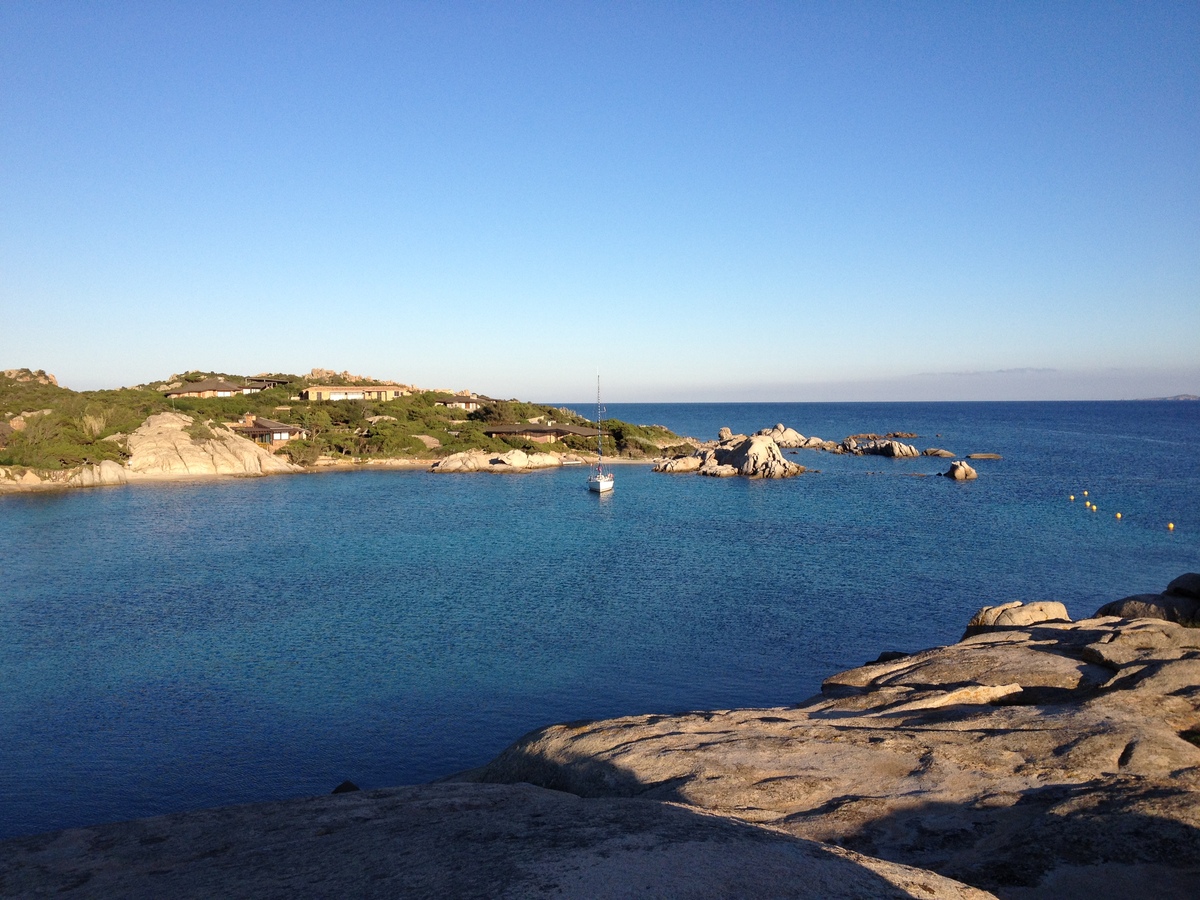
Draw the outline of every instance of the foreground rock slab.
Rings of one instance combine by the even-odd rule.
[[[681,803],[945,875],[1006,897],[1122,896],[1129,897],[1200,897],[1200,631],[1162,620],[1102,618],[1061,622],[1059,604],[1038,604],[1024,613],[1010,604],[980,615],[975,634],[956,644],[843,672],[825,681],[821,695],[795,707],[634,717],[553,726],[530,734],[485,767],[461,777],[493,783],[528,782],[588,797],[636,797]]]
[[[211,810],[73,830],[0,843],[0,894],[6,897],[64,894],[71,897],[177,898],[248,897],[596,898],[651,897],[676,898],[983,898],[989,895],[939,876],[671,804],[625,799],[588,800],[531,786],[448,784],[383,790]]]

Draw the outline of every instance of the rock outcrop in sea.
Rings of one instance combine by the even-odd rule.
[[[948,478],[959,481],[974,480],[978,478],[978,474],[976,470],[964,461],[958,460],[952,462],[950,467],[943,475]]]
[[[864,440],[848,437],[841,443],[841,451],[855,455],[874,455],[895,458],[912,458],[922,455],[914,446],[893,439],[883,438],[875,438]]]
[[[719,441],[703,445],[691,455],[661,462],[654,466],[654,471],[676,474],[692,472],[713,477],[783,478],[795,476],[806,471],[804,467],[785,459],[777,443],[770,433],[761,433],[750,436],[732,434],[728,428],[722,428]],[[796,435],[802,441],[804,436]]]
[[[654,466],[655,471],[673,474],[692,473],[721,477],[738,475],[755,478],[773,478],[788,477],[804,472],[805,468],[784,459],[779,449],[807,449],[862,456],[880,456],[899,459],[926,456],[954,457],[954,453],[931,447],[922,454],[917,448],[898,439],[917,437],[909,432],[896,432],[883,436],[875,434],[851,435],[838,444],[815,436],[808,437],[779,422],[774,427],[762,429],[751,436],[735,434],[727,427],[720,429],[717,441],[703,444],[691,455],[662,461]]]

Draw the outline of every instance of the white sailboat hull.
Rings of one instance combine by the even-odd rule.
[[[587,484],[589,491],[600,493],[608,492],[613,490],[615,478],[610,474],[605,473],[601,474],[594,474],[589,477]]]

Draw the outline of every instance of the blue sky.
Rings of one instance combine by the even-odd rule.
[[[6,3],[0,6],[0,367],[43,367],[75,389],[137,383],[194,367],[244,373],[336,368],[420,384],[532,399],[587,398],[599,370],[610,401],[1124,398],[1200,391],[1200,4],[992,3]]]

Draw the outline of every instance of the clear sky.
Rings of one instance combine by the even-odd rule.
[[[44,368],[75,389],[137,383],[194,368],[246,373],[335,368],[408,382],[531,399],[586,399],[600,371],[608,400],[1036,399],[1141,397],[1200,392],[1200,3],[667,2],[338,3],[14,2],[0,3],[0,367]]]

